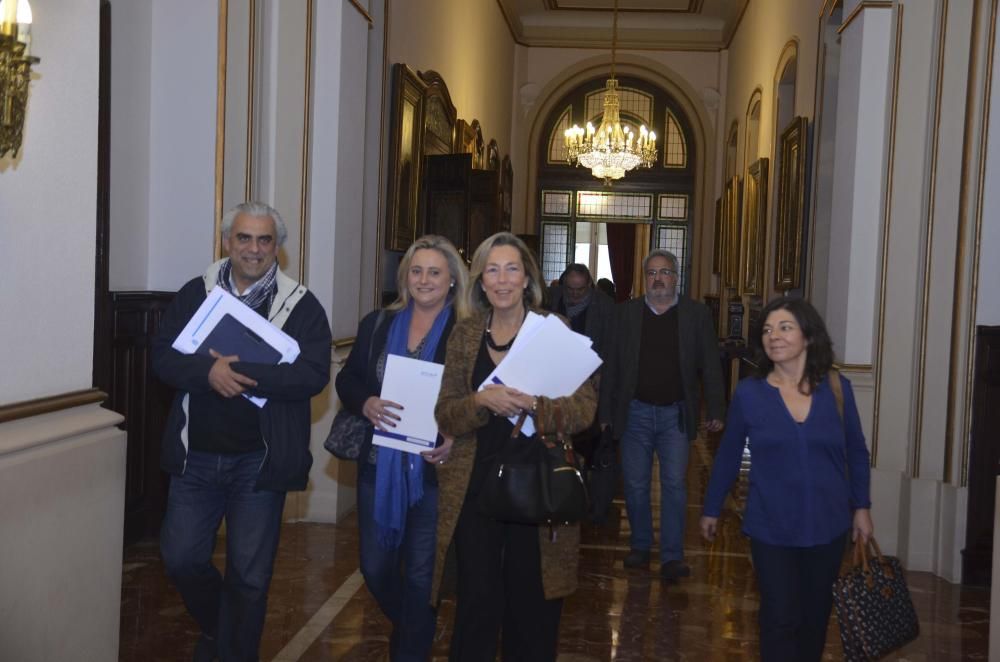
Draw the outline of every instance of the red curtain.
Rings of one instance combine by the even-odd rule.
[[[631,296],[634,265],[635,226],[630,223],[606,223],[609,255],[617,302],[627,301]]]

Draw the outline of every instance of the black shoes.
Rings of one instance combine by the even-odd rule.
[[[632,549],[624,559],[623,564],[625,568],[643,568],[649,566],[650,558],[650,550],[640,550]]]
[[[668,581],[676,581],[682,578],[690,576],[691,572],[690,567],[680,560],[672,560],[662,564],[660,571],[661,578]]]
[[[690,576],[691,572],[690,567],[681,560],[671,560],[662,564],[660,570],[661,578],[667,581],[674,582],[682,578]],[[648,568],[651,555],[649,550],[642,550],[632,549],[626,556],[623,562],[624,567],[629,569],[642,568]]]

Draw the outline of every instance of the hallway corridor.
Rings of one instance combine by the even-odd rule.
[[[746,540],[739,534],[737,516],[730,509],[722,519],[719,538],[712,549],[703,544],[696,531],[701,499],[712,459],[704,439],[694,444],[689,471],[689,508],[685,551],[693,576],[673,586],[660,582],[657,563],[646,570],[625,570],[621,562],[628,550],[628,525],[622,500],[616,500],[608,526],[584,529],[579,591],[565,601],[560,635],[559,662],[697,660],[701,662],[757,659],[756,620],[758,603]],[[301,523],[285,524],[271,590],[261,658],[266,661],[386,661],[389,627],[364,587],[358,569],[355,520],[353,514],[338,525]],[[120,659],[127,662],[190,661],[198,630],[165,578],[156,543],[151,540],[125,549],[121,622]],[[921,624],[921,637],[889,659],[934,662],[988,659],[989,591],[949,584],[927,573],[912,572],[907,575]],[[455,602],[447,598],[440,608],[433,660],[446,660]],[[836,619],[832,617],[824,660],[842,660]],[[220,565],[224,560],[221,544],[215,558]]]

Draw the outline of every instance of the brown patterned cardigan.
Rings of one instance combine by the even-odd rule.
[[[490,413],[486,408],[476,406],[473,401],[477,385],[472,385],[472,374],[486,325],[486,315],[481,313],[456,323],[449,338],[441,388],[435,412],[440,431],[456,439],[449,460],[443,465],[436,467],[439,486],[437,535],[432,604],[438,601],[445,560],[466,495],[475,457],[477,430],[488,422]],[[579,553],[579,525],[556,525],[551,536],[550,526],[538,526],[543,586],[546,599],[561,598],[576,590]],[[557,399],[563,412],[565,434],[569,435],[586,428],[594,419],[598,399],[591,381],[587,381],[570,397]],[[555,424],[551,406],[539,406],[539,411],[545,414],[535,421],[537,430],[543,433],[555,431]],[[548,315],[546,311],[534,310],[537,314]],[[551,369],[550,365],[539,369]]]

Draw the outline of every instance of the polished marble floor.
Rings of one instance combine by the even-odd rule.
[[[757,659],[756,617],[758,602],[745,539],[738,532],[738,517],[731,511],[724,516],[718,541],[711,547],[702,543],[695,528],[710,458],[705,442],[699,440],[694,446],[689,476],[689,511],[686,552],[693,576],[672,586],[659,581],[655,564],[648,570],[626,570],[621,563],[627,551],[628,524],[621,501],[616,501],[609,525],[584,529],[579,591],[565,601],[560,635],[559,662],[673,660],[723,661]],[[360,581],[355,520],[352,515],[336,526],[296,522],[284,526],[269,602],[261,659],[266,661],[387,660],[389,626]],[[190,660],[198,630],[164,576],[155,540],[130,546],[125,553],[122,602],[120,659],[135,662]],[[914,661],[987,660],[989,591],[952,585],[927,573],[911,572],[907,576],[921,624],[921,637],[888,659]],[[447,598],[440,608],[433,660],[446,660],[455,604]],[[836,619],[832,617],[824,660],[842,660]],[[215,557],[220,566],[224,560],[222,544]]]

